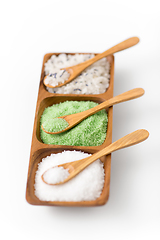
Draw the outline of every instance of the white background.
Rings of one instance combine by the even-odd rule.
[[[1,142],[0,196],[1,239],[5,240],[12,239],[20,240],[65,239],[94,239],[127,240],[160,239],[160,159],[159,154],[160,114],[160,18],[158,0],[147,1],[137,0],[132,1],[122,0],[100,0],[96,1],[90,0],[72,1],[74,0],[30,1],[11,0],[7,1],[1,1],[0,6],[1,41],[0,48],[1,85],[0,90],[1,113],[0,122],[1,130],[0,134]],[[33,206],[28,204],[25,199],[25,193],[34,118],[43,56],[49,52],[102,52],[116,44],[132,36],[140,37],[140,43],[132,48],[115,54],[114,96],[139,86],[145,89],[145,95],[138,99],[114,106],[113,123],[113,141],[137,129],[144,128],[151,132],[148,140],[138,145],[116,152],[112,154],[110,196],[106,205],[99,207],[84,208],[52,207]]]

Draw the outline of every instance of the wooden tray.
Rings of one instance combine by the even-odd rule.
[[[107,57],[107,58],[111,65],[110,70],[110,83],[109,87],[106,92],[102,94],[90,95],[64,94],[49,93],[45,88],[43,84],[44,75],[44,64],[53,54],[58,55],[61,53],[49,53],[44,56],[41,75],[36,109],[35,116],[30,155],[27,183],[26,192],[26,199],[28,203],[35,205],[60,206],[94,206],[103,205],[107,202],[109,195],[110,182],[111,160],[111,154],[103,157],[101,160],[104,164],[105,176],[105,181],[103,190],[99,198],[95,200],[91,201],[67,202],[61,201],[42,201],[37,198],[34,193],[35,175],[38,167],[38,163],[45,157],[53,153],[57,153],[61,152],[65,150],[80,150],[84,152],[90,153],[94,153],[100,150],[108,145],[112,142],[112,128],[113,106],[106,110],[108,113],[108,120],[107,135],[105,140],[103,144],[99,146],[92,146],[88,147],[82,146],[76,146],[56,145],[44,144],[40,137],[40,118],[45,108],[54,104],[68,100],[86,101],[89,100],[100,103],[112,97],[113,97],[114,73],[114,56],[112,55]],[[73,53],[66,53],[69,54],[75,54]]]

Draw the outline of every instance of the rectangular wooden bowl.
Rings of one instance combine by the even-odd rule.
[[[105,176],[105,180],[103,190],[99,198],[95,200],[91,201],[66,202],[64,201],[42,201],[37,198],[34,192],[35,176],[38,166],[42,159],[52,153],[57,153],[61,152],[65,150],[76,150],[81,151],[92,154],[100,150],[109,145],[112,141],[112,128],[113,106],[106,110],[108,113],[108,120],[107,135],[105,140],[102,145],[98,146],[76,146],[56,145],[44,144],[40,137],[40,118],[45,108],[54,104],[68,100],[84,101],[88,101],[88,100],[100,103],[112,97],[113,97],[114,75],[114,57],[113,55],[106,57],[110,63],[110,83],[108,88],[105,93],[93,95],[61,94],[49,93],[45,88],[43,84],[43,80],[45,75],[44,70],[44,64],[53,54],[58,55],[61,53],[49,53],[44,56],[41,74],[41,78],[40,82],[35,115],[33,130],[32,139],[28,172],[26,191],[26,199],[28,203],[35,205],[58,206],[96,206],[103,205],[107,202],[109,195],[110,182],[111,160],[111,154],[104,156],[101,160],[104,164]],[[68,54],[76,54],[74,53],[65,53]]]

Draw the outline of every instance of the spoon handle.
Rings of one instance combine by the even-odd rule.
[[[84,114],[83,116],[80,112],[79,116],[81,114],[82,116],[82,120],[96,113],[101,110],[114,105],[122,102],[137,98],[143,95],[144,93],[144,89],[140,88],[137,88],[133,89],[121,94],[110,99],[105,101],[102,103],[92,108],[85,111],[86,112],[81,112]]]
[[[96,160],[105,155],[107,155],[117,150],[131,146],[141,142],[147,139],[149,135],[148,131],[143,129],[141,129],[136,131],[135,131],[123,137],[106,147],[89,157],[86,158],[75,162],[72,162],[72,166],[74,167],[74,170],[70,175],[71,178],[76,175],[85,168]]]
[[[139,42],[139,38],[137,37],[134,37],[130,38],[116,45],[102,53],[98,54],[93,58],[86,61],[85,63],[85,65],[86,63],[85,68],[89,66],[95,62],[105,57],[120,51],[126,49],[135,45]]]

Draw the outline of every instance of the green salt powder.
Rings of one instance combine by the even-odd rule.
[[[53,119],[49,119],[43,123],[43,128],[48,132],[58,132],[63,130],[69,126],[68,122],[64,119],[60,118],[55,118]]]
[[[102,110],[84,120],[80,123],[71,129],[65,132],[58,134],[49,134],[45,133],[41,128],[40,131],[40,135],[43,142],[47,144],[60,145],[84,146],[96,146],[101,145],[104,141],[106,137],[107,126],[108,120],[107,114],[105,110]],[[50,120],[51,119],[80,112],[87,110],[94,107],[98,105],[97,103],[90,101],[66,101],[66,102],[55,104],[45,109],[41,117],[40,121],[40,125]]]

